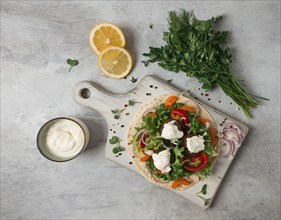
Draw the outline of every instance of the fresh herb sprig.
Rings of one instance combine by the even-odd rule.
[[[79,61],[74,59],[75,60],[69,59],[67,59],[67,64],[71,65],[70,66],[68,70],[70,72],[73,67],[78,65],[79,63]]]
[[[197,194],[203,193],[201,194],[206,195],[207,191],[207,184],[204,184],[202,187],[201,191],[196,193]]]
[[[138,102],[133,100],[128,100],[128,106],[134,106],[134,104],[138,103],[142,103],[140,102]]]
[[[124,107],[123,109],[119,109],[111,110],[112,114],[113,112],[114,118],[115,119],[119,119],[120,118],[120,114],[126,109]]]
[[[133,75],[130,81],[133,83],[136,83],[137,82],[137,78],[134,78]]]
[[[113,153],[116,154],[123,150],[120,145],[120,142],[123,141],[116,136],[113,136],[110,140],[109,138],[109,143],[113,145],[115,144],[115,146],[112,150]]]
[[[204,204],[204,206],[208,205],[210,198],[205,198],[202,196],[198,194],[201,194],[206,195],[207,193],[207,184],[204,184],[202,187],[201,191],[196,193],[196,196],[203,200]]]
[[[212,26],[222,19],[222,16],[213,17],[208,20],[198,20],[193,13],[182,9],[178,14],[176,11],[170,11],[168,20],[169,26],[169,31],[163,33],[163,40],[167,43],[159,48],[155,47],[150,47],[149,53],[142,54],[150,59],[146,61],[152,63],[156,62],[163,68],[170,71],[177,72],[181,71],[186,73],[187,76],[192,77],[196,77],[202,85],[202,88],[207,91],[213,88],[217,85],[221,87],[225,94],[238,104],[248,118],[250,117],[249,110],[252,108],[257,106],[257,102],[250,96],[256,97],[246,92],[240,85],[230,69],[230,65],[232,61],[232,56],[229,48],[224,46],[227,42],[229,34],[229,31],[215,31]]]

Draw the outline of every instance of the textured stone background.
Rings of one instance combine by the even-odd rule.
[[[205,1],[201,2],[171,1],[154,2],[150,1],[124,2],[80,1],[1,1],[1,218],[38,219],[170,219],[280,219],[280,5],[279,1],[272,2],[252,1],[239,2],[229,1]],[[147,183],[144,179],[107,160],[103,157],[107,133],[104,118],[96,111],[79,106],[72,99],[72,89],[79,80],[93,80],[112,92],[123,93],[137,85],[130,82],[130,78],[117,81],[103,78],[97,66],[97,58],[88,45],[88,35],[93,25],[102,21],[112,22],[121,27],[127,40],[127,48],[132,54],[135,66],[131,75],[139,79],[148,74],[153,74],[164,80],[173,78],[173,85],[184,90],[188,89],[202,101],[247,124],[250,128],[250,132],[233,163],[221,187],[211,208],[205,212],[176,195]],[[211,102],[205,97],[200,97],[199,85],[196,80],[185,77],[183,73],[174,74],[163,70],[154,63],[145,68],[141,62],[143,52],[147,51],[150,45],[157,46],[162,44],[162,32],[167,29],[167,11],[180,8],[193,9],[198,17],[204,19],[221,13],[225,16],[219,28],[230,30],[232,34],[230,44],[233,54],[233,71],[241,78],[245,79],[244,85],[252,93],[270,98],[270,102],[262,101],[260,106],[252,112],[253,119],[247,120],[218,88],[210,93]],[[87,150],[75,160],[65,163],[55,163],[48,161],[40,155],[36,147],[36,135],[39,128],[45,121],[55,117],[68,115],[75,116],[85,121],[90,129],[92,138]],[[76,58],[81,63],[69,73],[66,58]],[[153,29],[148,28],[153,23]]]

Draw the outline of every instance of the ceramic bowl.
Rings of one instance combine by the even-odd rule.
[[[37,136],[37,145],[38,149],[43,156],[52,161],[59,162],[65,162],[73,159],[80,155],[85,149],[87,146],[89,142],[90,137],[88,128],[87,127],[84,122],[83,122],[79,119],[72,117],[58,117],[48,121],[44,124],[42,126],[39,130]],[[47,145],[46,143],[47,137],[47,133],[54,123],[61,121],[62,120],[66,120],[72,123],[74,122],[81,130],[82,131],[78,133],[80,134],[81,132],[82,136],[82,145],[74,152],[68,155],[59,155],[50,150]]]

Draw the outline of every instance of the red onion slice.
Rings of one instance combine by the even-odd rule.
[[[141,146],[141,144],[142,140],[140,139],[139,138],[138,145],[139,149],[143,148]]]
[[[199,115],[200,109],[197,103],[196,103],[192,101],[188,101],[185,105],[189,106],[195,109],[195,113],[194,117],[197,117]],[[191,103],[191,105],[188,105],[188,103]]]
[[[142,129],[135,134],[135,138],[138,138],[139,136],[140,135],[144,132],[146,131],[145,127],[144,129]]]
[[[238,144],[236,145],[240,145],[242,142],[242,140],[241,135],[239,135],[236,129],[232,128],[227,128],[226,130],[225,128],[224,134],[224,138],[229,139],[227,140],[232,140]]]
[[[141,138],[140,139],[143,143],[144,144],[146,145],[145,139],[147,136],[147,130],[146,130],[141,134]]]
[[[225,155],[222,155],[226,158],[227,158],[234,152],[235,148],[235,146],[233,142],[229,140],[223,138],[221,139],[220,140],[220,141],[223,146],[227,146],[228,148],[227,154],[226,152]]]
[[[148,109],[144,111],[143,116],[145,116],[149,113],[154,112],[156,112],[156,109],[154,108],[148,108]]]
[[[220,131],[220,133],[224,133],[226,129],[229,129],[234,128],[241,137],[243,140],[243,134],[240,128],[237,124],[233,123],[225,123],[225,124],[221,126]]]

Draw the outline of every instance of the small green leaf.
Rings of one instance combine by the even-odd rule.
[[[117,110],[112,110],[110,111],[114,114],[117,114],[119,112],[118,108]]]
[[[137,102],[133,100],[128,100],[128,105],[131,106],[132,106],[136,103],[140,103],[142,102]]]
[[[206,195],[207,191],[207,184],[204,184],[202,187],[201,191],[196,193],[197,194],[203,193],[201,194]]]
[[[123,150],[120,146],[116,146],[118,147],[114,147],[112,150],[113,153],[116,154]]]
[[[117,136],[113,136],[110,140],[109,138],[109,143],[111,144],[115,144],[119,142],[119,138]]]
[[[137,78],[132,77],[131,82],[133,83],[137,82]]]
[[[149,27],[151,29],[153,29],[153,24],[150,24]]]
[[[141,61],[144,65],[146,68],[149,64],[149,61]]]
[[[111,110],[111,111],[114,115],[114,119],[119,119],[120,117],[121,111],[122,113],[125,109],[124,107],[123,109],[119,109]]]
[[[69,72],[70,72],[73,67],[79,64],[79,61],[77,60],[67,59],[67,63],[70,65]]]

